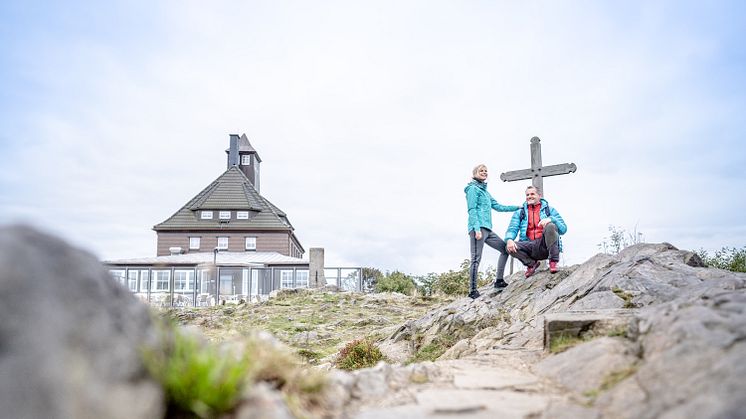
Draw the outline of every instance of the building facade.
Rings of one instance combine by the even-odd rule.
[[[233,135],[229,136],[226,170],[167,219],[153,227],[157,235],[157,255],[153,257],[113,260],[105,262],[112,276],[143,300],[158,306],[206,306],[259,299],[267,296],[271,291],[283,288],[302,288],[310,285],[335,284],[344,289],[361,290],[361,268],[324,268],[322,251],[321,261],[314,261],[309,272],[309,260],[304,258],[305,250],[298,239],[286,213],[281,210],[260,194],[260,165],[262,160],[245,135]]]

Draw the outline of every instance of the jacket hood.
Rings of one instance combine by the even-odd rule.
[[[466,192],[469,188],[473,187],[477,187],[481,189],[485,190],[487,186],[487,183],[478,181],[475,179],[468,183],[466,187],[464,188],[464,192]]]

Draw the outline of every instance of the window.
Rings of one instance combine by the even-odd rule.
[[[291,270],[282,270],[280,271],[281,279],[281,288],[292,288],[293,286],[293,271]]]
[[[201,211],[201,219],[210,220],[208,219],[213,219],[213,212],[211,211]]]
[[[228,237],[218,237],[217,240],[217,248],[222,250],[226,250],[228,249],[229,239]]]
[[[170,274],[171,274],[170,270],[159,270],[157,271],[153,271],[155,291],[169,291]]]
[[[245,249],[248,250],[256,250],[256,237],[246,237],[245,240]]]
[[[249,154],[245,154],[241,156],[241,165],[250,165],[251,163],[251,155]]]
[[[138,271],[136,270],[128,270],[128,287],[130,291],[137,292],[138,276]]]
[[[239,219],[249,219],[249,212],[247,211],[237,211],[236,218]]]
[[[296,273],[296,286],[299,288],[307,288],[308,286],[308,281],[309,271],[305,270],[297,270]]]
[[[227,220],[231,219],[231,212],[229,211],[220,211],[219,214],[219,219],[224,220],[228,219]]]
[[[149,271],[147,270],[141,270],[140,273],[140,292],[146,292],[149,288]]]
[[[174,273],[174,291],[193,291],[194,275],[194,270],[176,270]]]
[[[200,246],[200,241],[201,241],[200,237],[189,237],[189,249],[192,250],[199,250]]]
[[[113,278],[118,282],[123,285],[126,285],[125,272],[125,270],[109,270],[110,273]]]

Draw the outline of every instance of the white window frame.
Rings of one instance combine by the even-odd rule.
[[[250,165],[251,163],[251,155],[249,154],[243,154],[245,155],[241,155],[241,165]]]
[[[307,270],[296,270],[295,274],[296,276],[296,287],[299,288],[308,288],[309,271]]]
[[[201,237],[189,237],[189,250],[199,250],[201,243]]]
[[[249,212],[247,211],[237,211],[236,214],[236,219],[240,219],[238,220],[245,219],[245,220],[249,219]]]
[[[194,275],[194,270],[186,270],[180,269],[174,271],[174,291],[176,292],[193,291]]]
[[[292,269],[288,270],[286,269],[282,269],[284,270],[280,270],[280,279],[281,287],[282,289],[293,288],[293,271]]]
[[[127,278],[128,286],[129,290],[133,292],[137,292],[138,288],[138,282],[139,272],[138,270],[130,269],[127,273]]]
[[[153,270],[153,279],[152,283],[153,287],[153,291],[158,292],[165,292],[170,291],[171,270]]]
[[[255,250],[257,249],[256,244],[256,237],[252,236],[247,236],[249,237],[245,237],[245,250]]]
[[[221,250],[227,250],[229,246],[229,237],[227,236],[219,236],[221,237],[217,237],[217,248]],[[223,241],[224,239],[224,245],[221,245],[221,241]]]
[[[200,214],[200,219],[206,220],[210,220],[213,219],[213,211],[206,211],[202,210]]]
[[[219,219],[222,220],[230,220],[231,218],[231,211],[219,211]]]

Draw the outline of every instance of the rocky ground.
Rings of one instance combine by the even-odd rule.
[[[543,271],[526,281],[515,273],[508,288],[502,294],[490,295],[486,289],[478,300],[461,299],[404,325],[381,344],[391,359],[403,359],[443,335],[463,337],[435,362],[405,367],[382,366],[354,374],[350,400],[351,416],[361,418],[410,417],[448,417],[643,418],[675,418],[691,416],[710,418],[746,418],[746,320],[746,275],[705,268],[694,254],[663,244],[637,244],[614,256],[598,255],[582,265],[565,269],[555,276]]]
[[[223,418],[289,418],[293,416],[336,418],[497,418],[744,418],[746,412],[746,274],[705,268],[695,254],[664,244],[637,244],[614,256],[601,255],[552,275],[544,271],[524,280],[519,272],[507,279],[511,284],[499,295],[484,288],[479,299],[426,300],[393,295],[358,295],[320,290],[282,294],[263,304],[171,312],[171,316],[202,329],[209,338],[234,344],[255,329],[269,330],[324,371],[329,365],[323,365],[344,342],[366,336],[375,337],[388,360],[372,368],[351,372],[330,369],[325,377],[298,367],[289,357],[279,366],[267,360],[286,346],[268,333],[261,371],[275,370],[272,375],[257,375],[235,410]],[[156,347],[162,343],[146,307],[113,281],[95,258],[58,240],[22,226],[0,229],[0,383],[2,417],[25,418],[48,417],[70,418],[127,417],[158,418],[169,414],[163,387],[149,375],[143,360],[143,347]]]
[[[406,322],[419,318],[432,309],[454,301],[454,297],[411,297],[396,293],[363,294],[337,291],[333,288],[317,290],[284,290],[274,294],[269,300],[260,303],[220,306],[208,308],[176,309],[166,310],[164,314],[177,320],[184,325],[196,326],[209,339],[216,342],[224,342],[247,335],[256,330],[263,330],[271,333],[312,365],[328,364],[336,353],[348,342],[365,337],[375,340],[385,339]]]

